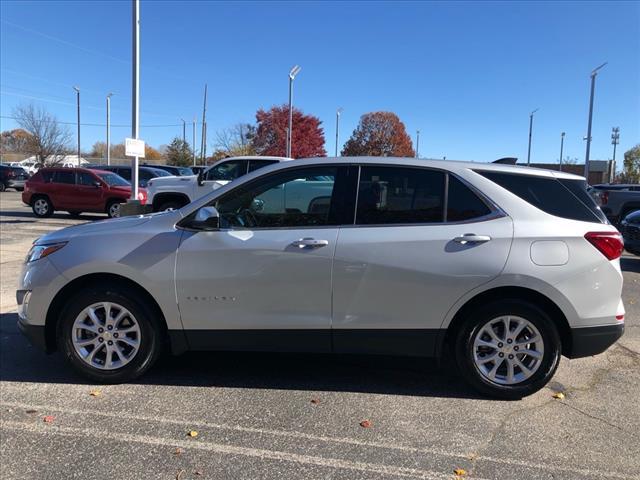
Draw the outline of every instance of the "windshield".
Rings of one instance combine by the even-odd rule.
[[[150,170],[154,173],[153,174],[151,178],[156,177],[162,177],[173,176],[172,173],[166,171],[166,170],[154,168]]]
[[[191,168],[185,167],[179,167],[179,169],[180,175],[187,176],[194,175],[194,173]]]
[[[110,186],[128,186],[131,184],[123,178],[118,175],[114,173],[108,173],[98,173],[99,177]]]

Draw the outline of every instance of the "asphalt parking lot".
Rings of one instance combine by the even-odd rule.
[[[0,346],[0,472],[2,478],[68,478],[263,479],[455,478],[454,469],[465,469],[467,479],[640,479],[640,258],[625,254],[621,262],[625,278],[626,336],[601,356],[563,361],[551,385],[522,401],[506,402],[480,398],[446,366],[423,360],[380,357],[209,353],[164,358],[142,379],[129,385],[95,386],[76,376],[57,354],[49,356],[31,347],[18,331],[14,292],[20,265],[33,240],[44,233],[73,224],[105,218],[102,214],[72,219],[63,212],[43,220],[36,219],[14,191],[0,194],[1,289]],[[565,399],[553,398],[555,392],[564,392]],[[365,419],[371,423],[368,429],[360,425]]]

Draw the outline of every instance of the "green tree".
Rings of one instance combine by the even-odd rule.
[[[168,163],[172,165],[183,166],[188,166],[192,164],[193,160],[193,153],[189,144],[178,137],[175,137],[172,141],[166,148],[166,153],[165,153]]]

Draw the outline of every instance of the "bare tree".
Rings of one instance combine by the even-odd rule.
[[[239,123],[229,128],[223,129],[217,132],[216,137],[215,148],[219,151],[223,152],[227,155],[231,156],[252,155],[256,154],[255,148],[253,142],[256,132],[255,126],[249,124]]]
[[[16,107],[13,111],[13,115],[18,125],[32,136],[33,141],[29,143],[29,149],[28,153],[36,156],[39,162],[48,165],[54,165],[63,161],[65,155],[69,150],[71,135],[68,129],[60,125],[56,117],[48,112],[43,108],[30,104]]]

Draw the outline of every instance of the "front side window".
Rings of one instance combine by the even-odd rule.
[[[419,168],[378,166],[361,166],[356,217],[356,223],[361,225],[372,224],[396,224],[435,223],[443,221],[443,205],[445,177],[443,172]]]
[[[220,214],[221,228],[259,228],[306,227],[336,225],[331,207],[338,167],[329,167],[319,166],[285,171],[258,180],[246,186],[238,187],[214,204]]]
[[[54,183],[69,184],[75,184],[75,171],[56,171],[54,175],[53,181]]]
[[[247,170],[247,160],[236,160],[221,163],[209,169],[206,175],[206,180],[224,180],[231,181],[246,174]]]
[[[78,178],[78,183],[79,185],[88,186],[94,186],[96,181],[97,181],[91,174],[82,172],[84,173],[79,173]]]

